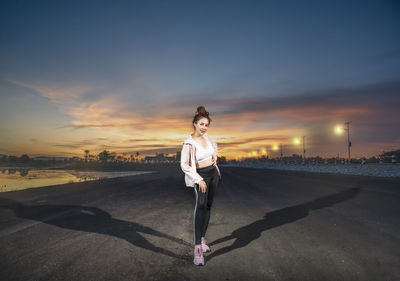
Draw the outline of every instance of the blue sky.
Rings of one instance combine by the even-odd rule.
[[[333,155],[346,153],[344,142],[331,135],[333,125],[352,119],[354,128],[354,151],[356,155],[371,155],[400,146],[399,120],[400,60],[400,2],[394,1],[2,1],[0,11],[0,128],[4,133],[0,138],[0,153],[19,155],[25,153],[33,155],[81,155],[84,149],[98,152],[105,148],[120,152],[140,151],[144,154],[159,152],[174,153],[191,130],[190,121],[198,105],[204,105],[215,119],[208,134],[217,140],[226,156],[241,156],[281,142],[287,144],[289,154],[298,150],[290,144],[293,136],[308,135],[310,155]]]

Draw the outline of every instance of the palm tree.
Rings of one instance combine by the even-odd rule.
[[[104,152],[99,153],[98,157],[101,162],[107,162],[107,160],[110,156],[110,153],[106,150],[102,151]]]
[[[86,163],[89,155],[90,150],[89,152],[89,150],[84,150],[85,154],[85,161]]]

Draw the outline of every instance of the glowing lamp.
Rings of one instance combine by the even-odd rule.
[[[343,126],[339,125],[335,126],[334,130],[335,134],[340,135],[342,135],[344,133],[344,129]]]

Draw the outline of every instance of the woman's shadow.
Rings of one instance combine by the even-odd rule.
[[[27,219],[39,221],[48,224],[57,226],[63,228],[102,234],[108,235],[124,239],[135,246],[139,247],[175,258],[186,260],[191,256],[183,255],[179,255],[166,249],[154,245],[147,240],[140,233],[149,234],[172,241],[191,248],[191,244],[183,240],[163,233],[135,222],[126,221],[114,218],[108,213],[100,208],[94,207],[74,205],[25,205],[13,200],[0,197],[0,208],[5,208],[13,210],[16,216]]]
[[[311,210],[315,210],[330,206],[354,198],[359,192],[361,188],[351,188],[338,193],[326,196],[320,197],[311,201],[293,206],[288,207],[275,211],[266,213],[263,219],[258,220],[248,225],[239,228],[235,230],[229,235],[216,240],[208,245],[212,246],[232,239],[236,240],[230,245],[219,249],[207,256],[207,261],[215,257],[226,253],[233,250],[247,246],[251,242],[259,238],[262,232],[272,228],[296,221],[307,216]]]
[[[192,249],[192,244],[180,239],[168,235],[145,226],[138,223],[113,218],[110,214],[99,208],[93,207],[74,205],[25,205],[13,200],[0,197],[0,208],[5,208],[13,210],[16,216],[27,219],[34,220],[64,228],[108,235],[123,239],[138,247],[142,248],[172,257],[185,260],[190,260],[192,256],[184,255],[180,255],[152,244],[138,233],[144,233],[167,239]],[[269,229],[298,220],[307,216],[310,210],[314,210],[326,207],[354,198],[359,192],[360,188],[353,188],[332,195],[324,196],[308,202],[267,213],[264,218],[237,229],[228,236],[218,239],[208,245],[215,245],[235,238],[235,240],[232,245],[219,249],[207,256],[207,260],[245,246],[260,237],[262,232]]]

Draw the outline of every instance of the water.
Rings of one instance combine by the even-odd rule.
[[[45,186],[65,184],[67,183],[82,182],[96,180],[104,178],[111,178],[116,177],[137,175],[147,173],[151,173],[155,171],[133,171],[111,172],[86,171],[64,170],[42,170],[26,168],[0,168],[0,192],[20,190]]]

